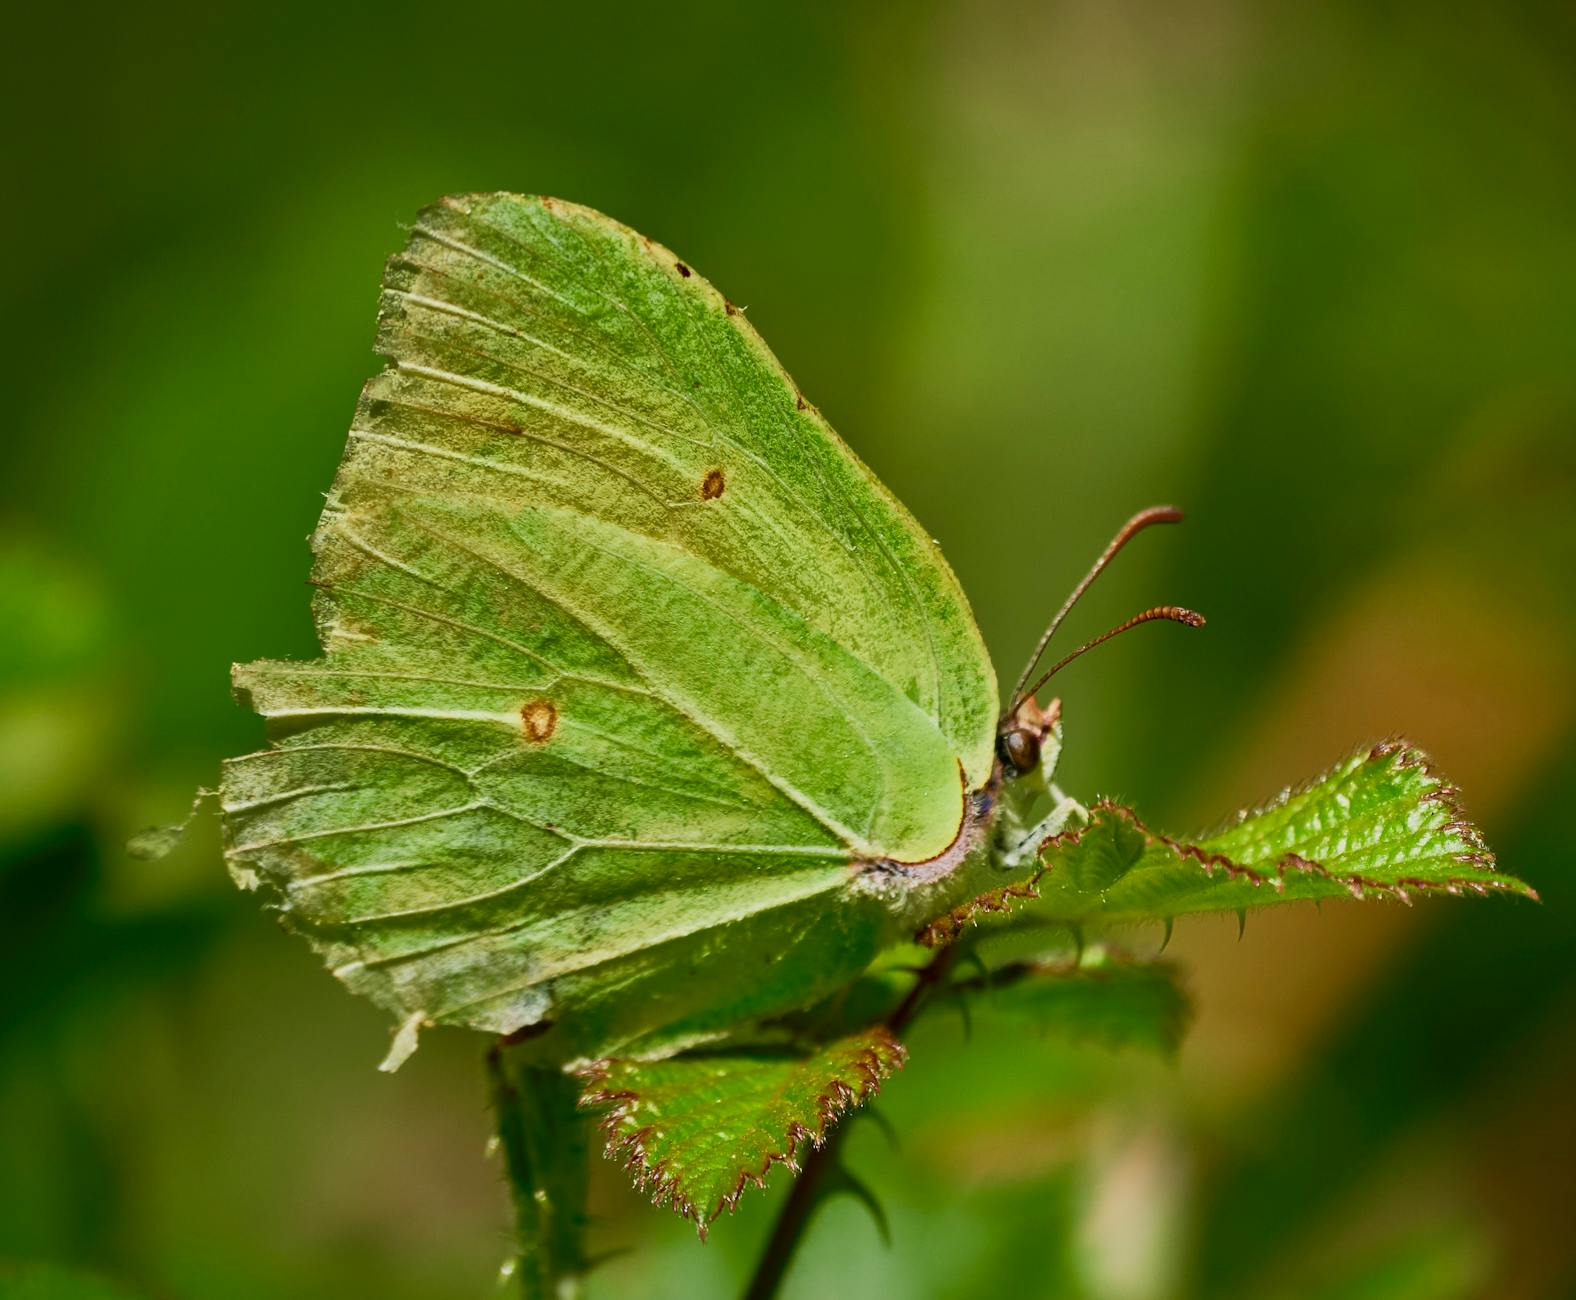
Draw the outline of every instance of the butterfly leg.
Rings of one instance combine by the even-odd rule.
[[[1049,814],[1025,833],[1002,856],[1003,865],[1009,868],[1020,868],[1037,856],[1040,845],[1046,840],[1071,828],[1084,825],[1089,821],[1089,812],[1083,805],[1063,792],[1053,783],[1048,786],[1051,797],[1057,801]]]

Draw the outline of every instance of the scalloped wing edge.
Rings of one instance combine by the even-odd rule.
[[[647,1125],[628,1133],[618,1131],[640,1098],[635,1090],[606,1087],[606,1081],[617,1058],[597,1060],[574,1071],[588,1083],[578,1102],[581,1107],[612,1106],[598,1122],[606,1138],[604,1154],[631,1175],[635,1190],[648,1194],[654,1206],[668,1208],[695,1223],[702,1242],[707,1238],[710,1226],[725,1210],[732,1215],[749,1185],[764,1189],[773,1164],[783,1164],[796,1176],[800,1171],[798,1156],[805,1144],[819,1150],[835,1124],[878,1092],[882,1083],[906,1063],[908,1051],[885,1027],[878,1026],[869,1031],[872,1041],[858,1052],[853,1064],[854,1082],[835,1077],[817,1097],[814,1128],[795,1122],[787,1128],[778,1150],[767,1152],[757,1168],[742,1167],[732,1188],[704,1211],[685,1191],[665,1160],[651,1161],[646,1144],[654,1126]]]

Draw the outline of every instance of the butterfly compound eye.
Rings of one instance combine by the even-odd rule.
[[[1003,761],[1012,767],[1019,775],[1034,770],[1040,759],[1040,741],[1033,732],[1020,728],[1014,728],[1002,733],[999,742],[1000,755]]]

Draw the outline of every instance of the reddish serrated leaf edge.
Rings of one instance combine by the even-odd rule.
[[[1046,840],[1040,852],[1077,844],[1084,835],[1100,826],[1102,816],[1121,819],[1133,827],[1148,843],[1166,845],[1180,859],[1198,864],[1209,877],[1220,871],[1229,879],[1245,879],[1256,887],[1266,885],[1281,893],[1291,872],[1317,875],[1344,887],[1354,898],[1391,897],[1408,904],[1412,893],[1440,892],[1460,897],[1467,890],[1484,897],[1495,890],[1517,892],[1537,901],[1538,893],[1525,883],[1509,878],[1491,882],[1452,878],[1431,880],[1412,876],[1383,881],[1363,874],[1334,871],[1293,851],[1283,854],[1269,870],[1237,863],[1225,855],[1151,829],[1128,807],[1103,798],[1091,806],[1091,823]],[[1455,854],[1456,860],[1490,873],[1496,870],[1495,859],[1475,825],[1468,821],[1459,801],[1460,791],[1439,775],[1422,751],[1399,739],[1389,739],[1370,748],[1365,760],[1374,763],[1393,762],[1397,768],[1415,767],[1436,784],[1418,796],[1418,803],[1441,803],[1449,819],[1436,829],[1454,834],[1467,846],[1467,851]],[[1329,778],[1329,771],[1302,786],[1290,787],[1270,802],[1239,812],[1218,835],[1280,806]]]
[[[954,908],[928,924],[915,935],[915,942],[925,947],[936,948],[943,947],[957,939],[967,925],[977,922],[980,915],[986,913],[1005,913],[1013,909],[1020,901],[1031,900],[1039,896],[1036,883],[1045,872],[1042,867],[1030,880],[1009,885],[980,895]]]
[[[731,1189],[710,1206],[703,1208],[690,1196],[665,1160],[652,1161],[646,1146],[655,1126],[647,1125],[624,1132],[642,1098],[638,1090],[610,1086],[610,1079],[619,1066],[640,1064],[613,1058],[591,1062],[576,1071],[588,1083],[578,1103],[583,1107],[612,1107],[598,1122],[606,1138],[605,1155],[629,1171],[636,1189],[649,1194],[654,1205],[670,1208],[696,1224],[700,1238],[705,1241],[711,1224],[725,1211],[733,1214],[747,1186],[764,1187],[772,1165],[781,1163],[797,1176],[799,1152],[806,1146],[818,1149],[838,1120],[877,1093],[883,1081],[907,1062],[907,1049],[882,1025],[863,1032],[871,1039],[852,1059],[852,1079],[833,1078],[816,1099],[816,1117],[813,1127],[793,1122],[783,1134],[778,1149],[768,1152],[758,1166],[742,1165]]]

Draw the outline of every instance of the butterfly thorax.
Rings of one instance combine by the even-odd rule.
[[[881,861],[860,864],[859,889],[878,896],[898,918],[898,938],[904,929],[924,934],[938,918],[969,908],[977,898],[1030,882],[1035,870],[1033,850],[1047,832],[1060,828],[1083,809],[1065,798],[1052,781],[1062,745],[1059,699],[1042,711],[1031,698],[1003,718],[998,730],[998,752],[988,780],[980,789],[967,793],[957,837],[945,851],[919,864]]]

